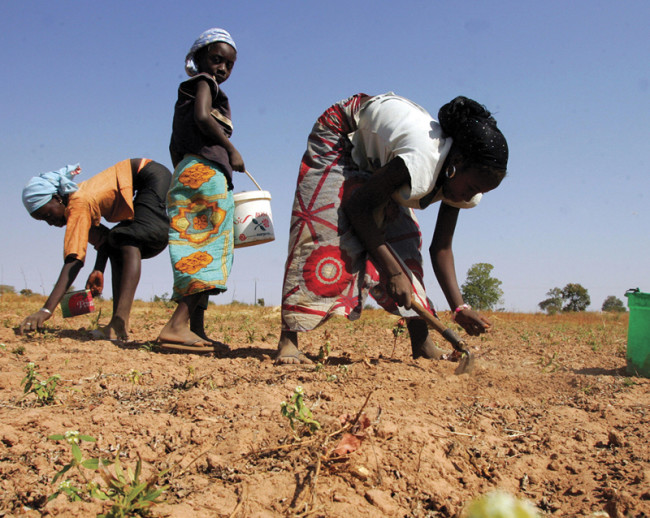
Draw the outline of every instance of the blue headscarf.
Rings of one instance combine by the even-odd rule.
[[[43,173],[32,178],[25,186],[22,193],[22,200],[25,207],[30,214],[37,210],[50,201],[55,194],[62,196],[70,194],[78,190],[78,185],[71,179],[77,174],[79,174],[79,164],[68,165],[56,171]]]
[[[194,60],[194,56],[197,51],[202,48],[213,43],[220,42],[227,43],[237,50],[235,43],[231,36],[226,30],[219,28],[213,28],[203,32],[192,46],[186,57],[185,68],[187,74],[191,77],[195,76],[199,73],[197,65]]]

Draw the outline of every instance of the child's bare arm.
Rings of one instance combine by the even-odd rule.
[[[213,141],[226,149],[229,155],[231,166],[235,171],[245,171],[245,166],[242,157],[226,135],[218,123],[211,115],[212,106],[210,86],[205,80],[198,81],[195,104],[194,115],[196,123],[201,132]]]

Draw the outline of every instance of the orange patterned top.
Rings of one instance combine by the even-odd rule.
[[[102,217],[110,222],[117,222],[134,219],[133,199],[134,195],[133,182],[133,174],[130,158],[118,163],[87,180],[79,183],[79,190],[71,194],[66,209],[66,216],[67,220],[64,244],[64,259],[72,255],[84,263],[88,243],[95,244],[99,241],[100,235],[97,228],[100,224]],[[139,164],[138,172],[152,160],[144,159]]]

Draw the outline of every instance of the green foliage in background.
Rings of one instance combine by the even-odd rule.
[[[626,312],[627,310],[622,300],[615,296],[611,295],[604,300],[602,307],[602,312]]]
[[[461,293],[465,302],[477,310],[494,310],[496,305],[502,302],[502,298],[504,294],[501,289],[502,281],[491,276],[494,266],[488,263],[476,263],[469,268],[465,282],[461,287]]]
[[[585,311],[591,302],[587,289],[577,283],[570,283],[561,289],[557,287],[552,289],[547,292],[547,298],[538,304],[541,310],[551,314],[555,314],[559,312],[574,312]]]

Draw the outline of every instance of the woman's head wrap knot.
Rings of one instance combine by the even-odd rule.
[[[453,141],[459,148],[464,158],[475,164],[506,171],[507,167],[508,155],[508,147],[506,139],[498,128],[495,120],[487,109],[475,101],[465,97],[459,96],[442,107],[439,111],[438,116],[440,124],[444,132],[452,137]]]
[[[68,165],[56,171],[43,173],[30,179],[24,188],[22,194],[22,200],[25,207],[30,214],[42,207],[51,200],[54,195],[65,196],[77,191],[79,187],[72,179],[75,175],[80,173],[79,163],[74,165]]]
[[[231,36],[226,30],[219,28],[213,28],[205,31],[199,36],[192,46],[185,59],[185,69],[187,74],[191,77],[196,76],[199,72],[198,67],[194,59],[195,53],[202,48],[213,43],[220,42],[226,43],[233,47],[236,51],[237,49],[234,41]]]

